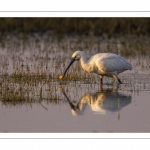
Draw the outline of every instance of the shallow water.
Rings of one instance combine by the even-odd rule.
[[[65,38],[61,40],[55,39],[49,36],[45,36],[41,37],[37,35],[17,38],[17,37],[11,35],[6,37],[1,41],[0,52],[1,56],[0,61],[0,120],[0,132],[45,132],[49,133],[53,132],[58,133],[75,132],[79,133],[86,132],[102,132],[106,133],[111,132],[130,132],[150,132],[149,126],[150,122],[149,116],[150,112],[149,108],[150,104],[149,96],[150,96],[150,79],[149,42],[147,37],[129,37],[109,39],[96,38],[92,39],[88,38],[75,37]],[[127,71],[119,75],[123,83],[119,86],[109,78],[104,78],[104,84],[102,88],[100,85],[100,80],[98,76],[93,74],[89,75],[84,72],[76,62],[68,73],[68,77],[62,81],[58,81],[58,75],[62,73],[69,61],[72,53],[79,48],[85,51],[88,57],[98,52],[111,52],[119,54],[133,63],[133,71]],[[130,39],[134,39],[131,44]],[[141,39],[141,43],[139,43],[139,38]]]

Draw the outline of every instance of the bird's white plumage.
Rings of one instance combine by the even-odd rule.
[[[101,54],[97,54],[92,57],[89,61],[88,63],[92,65],[95,65],[97,68],[97,72],[100,74],[114,72],[118,73],[117,74],[122,72],[126,70],[130,70],[132,69],[132,65],[129,63],[131,62],[129,62],[118,55],[109,53],[99,53]]]
[[[85,54],[83,51],[77,51],[73,53],[72,57],[72,61],[67,68],[64,73],[65,76],[66,72],[74,61],[76,60],[80,60],[81,67],[87,72],[90,73],[95,73],[99,75],[101,79],[101,83],[102,81],[103,76],[108,76],[117,79],[121,84],[121,82],[117,75],[122,72],[126,71],[127,70],[131,70],[132,68],[132,67],[131,63],[120,56],[116,54],[110,53],[99,53],[92,56],[88,61]]]

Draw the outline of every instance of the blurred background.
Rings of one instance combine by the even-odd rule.
[[[13,32],[18,33],[32,33],[36,32],[45,33],[45,32],[56,35],[60,36],[67,35],[77,35],[96,36],[103,36],[104,34],[108,36],[109,37],[116,35],[129,34],[133,34],[140,35],[138,34],[149,35],[150,33],[150,18],[38,18],[20,18],[16,17],[18,18],[0,18],[0,34],[5,33],[9,32],[9,33]]]

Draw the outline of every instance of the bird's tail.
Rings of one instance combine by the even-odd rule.
[[[132,64],[128,61],[126,59],[126,66],[128,70],[132,70]]]

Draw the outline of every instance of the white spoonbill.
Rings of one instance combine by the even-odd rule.
[[[71,61],[68,66],[65,70],[63,74],[64,75],[59,76],[59,79],[62,79],[65,75],[67,71],[73,63],[74,61],[79,60],[81,65],[82,69],[88,73],[95,73],[100,76],[101,82],[102,85],[103,83],[103,76],[111,77],[118,81],[120,84],[122,83],[118,77],[118,74],[123,72],[127,70],[132,70],[132,65],[131,63],[120,56],[116,54],[110,53],[100,53],[93,55],[88,61],[85,54],[83,51],[77,51],[73,53]]]

